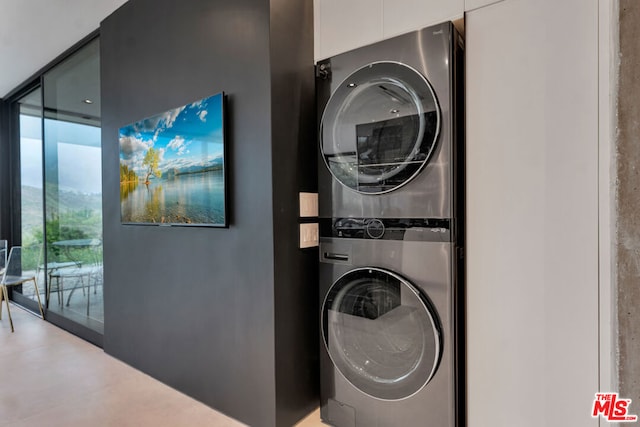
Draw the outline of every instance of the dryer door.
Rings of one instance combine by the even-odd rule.
[[[416,287],[395,273],[374,267],[352,270],[338,279],[327,293],[322,309],[323,336],[326,348],[334,365],[348,381],[361,391],[376,398],[387,400],[399,400],[413,395],[425,386],[435,374],[440,357],[442,348],[439,322],[430,302]]]
[[[379,194],[389,192],[405,184],[415,177],[429,160],[437,141],[440,128],[440,111],[435,94],[428,80],[416,70],[404,64],[393,62],[376,62],[368,65],[356,71],[337,87],[327,104],[323,114],[320,132],[320,145],[325,163],[335,178],[344,185],[358,192],[368,194]]]

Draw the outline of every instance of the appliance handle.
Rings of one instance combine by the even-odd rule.
[[[348,262],[349,260],[349,255],[347,254],[328,252],[323,252],[323,258],[325,259],[344,262]]]

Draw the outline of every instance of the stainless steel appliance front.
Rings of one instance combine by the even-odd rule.
[[[450,24],[444,24],[387,40],[318,62],[317,87],[320,129],[319,204],[321,217],[426,218],[452,218],[452,158],[455,154],[452,145],[455,124],[452,109],[452,67],[454,58],[451,47],[457,36]]]
[[[452,242],[442,242],[352,239],[346,238],[322,238],[320,246],[321,257],[320,272],[322,307],[321,311],[323,344],[321,359],[322,416],[327,423],[342,427],[338,420],[346,416],[343,410],[354,413],[353,425],[359,427],[421,425],[448,427],[455,425],[456,398],[454,314]]]
[[[450,22],[382,41],[317,63],[317,84],[319,149],[320,294],[322,331],[321,360],[321,414],[323,421],[338,427],[428,426],[453,427],[464,426],[464,275],[462,249],[464,239],[463,118],[463,60],[461,40]]]

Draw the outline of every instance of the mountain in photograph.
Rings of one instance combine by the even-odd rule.
[[[121,182],[143,182],[148,185],[157,180],[171,176],[220,170],[223,166],[224,141],[223,130],[223,94],[218,94],[156,115],[122,127],[119,132]]]
[[[167,164],[160,168],[163,178],[170,179],[176,176],[209,172],[214,171],[222,171],[224,166],[222,155],[215,158],[205,162],[201,162],[192,164],[184,164],[180,165],[176,164]]]

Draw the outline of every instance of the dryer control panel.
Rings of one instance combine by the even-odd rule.
[[[415,241],[451,242],[451,220],[447,219],[431,218],[422,219],[410,218],[391,219],[369,218],[321,218],[320,223],[320,237],[363,239],[371,239]]]

